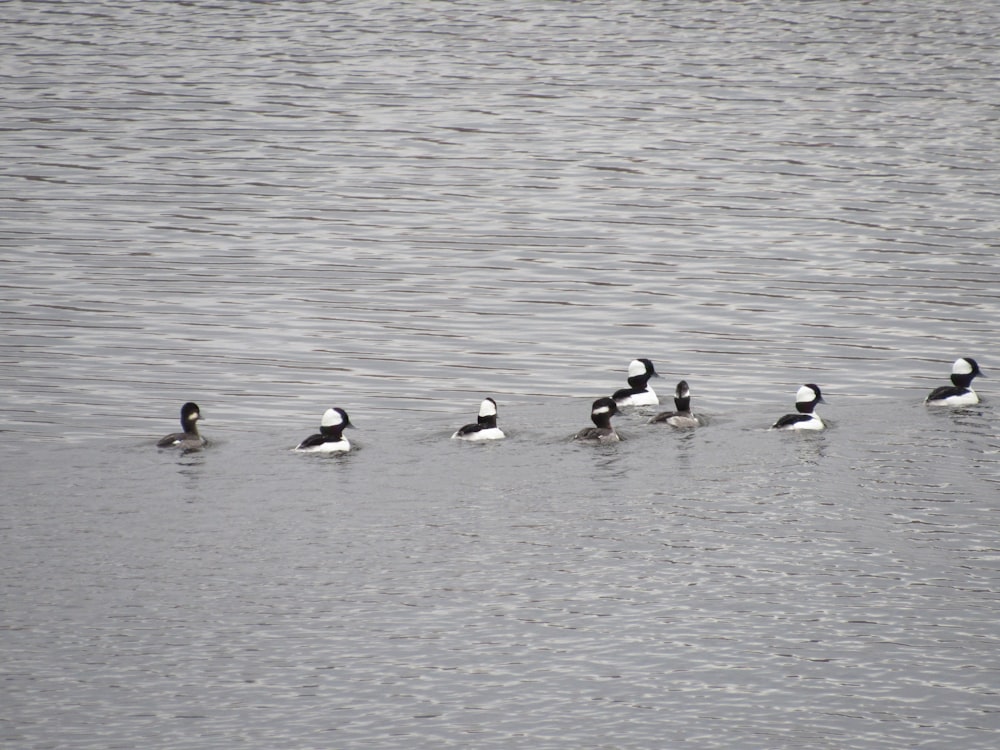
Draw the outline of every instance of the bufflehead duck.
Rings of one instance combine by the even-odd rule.
[[[676,385],[674,400],[676,411],[660,413],[651,419],[649,423],[656,423],[665,422],[676,428],[689,428],[699,426],[700,422],[690,411],[690,391],[686,381],[682,380]]]
[[[197,450],[205,446],[207,441],[198,433],[197,422],[200,418],[200,410],[197,404],[192,402],[187,402],[181,407],[180,418],[182,432],[169,434],[157,441],[157,447],[177,447],[184,451]]]
[[[453,434],[451,438],[473,441],[491,440],[505,438],[505,434],[497,425],[497,406],[494,399],[487,397],[481,402],[477,423],[468,424],[463,426]]]
[[[772,429],[787,429],[797,430],[801,429],[816,430],[821,430],[825,428],[825,424],[813,411],[817,403],[824,402],[819,386],[813,384],[805,384],[798,389],[796,396],[796,408],[798,413],[785,415],[779,419],[772,425]]]
[[[951,375],[952,386],[942,386],[935,389],[929,394],[925,401],[926,405],[963,406],[979,404],[979,397],[971,387],[971,383],[976,376],[983,376],[975,359],[969,358],[958,358],[953,365]]]
[[[341,434],[346,427],[353,427],[346,412],[339,408],[329,408],[323,415],[320,428],[320,433],[309,436],[298,445],[295,450],[306,452],[345,452],[351,449],[350,442]]]
[[[612,398],[604,397],[594,401],[592,405],[591,418],[595,426],[582,429],[575,435],[574,440],[582,441],[615,442],[621,439],[610,423],[611,417],[619,412],[616,402]]]
[[[659,401],[655,393],[648,385],[648,380],[653,377],[659,377],[651,360],[644,358],[631,361],[628,368],[628,375],[627,380],[629,388],[621,389],[615,392],[612,397],[619,407],[626,406],[658,405]]]

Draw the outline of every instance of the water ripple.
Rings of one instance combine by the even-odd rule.
[[[7,3],[4,41],[0,389],[5,570],[4,675],[10,693],[0,738],[19,747],[204,746],[207,738],[237,737],[249,746],[625,747],[990,747],[994,745],[997,439],[988,379],[980,408],[939,414],[920,402],[961,354],[991,365],[1000,292],[995,75],[1000,16],[992,4],[773,4],[536,3],[411,5],[375,3],[127,4],[101,0],[84,4]],[[597,451],[569,443],[594,397],[622,386],[627,361],[648,355],[668,380],[689,379],[708,426],[683,435],[646,425],[644,412],[621,417],[626,443]],[[288,460],[331,399],[350,408],[360,450],[336,461]],[[813,437],[767,434],[801,381],[822,382],[830,431]],[[190,397],[202,403],[213,450],[170,458],[152,448]],[[498,396],[510,440],[478,450],[446,440],[486,392]]]

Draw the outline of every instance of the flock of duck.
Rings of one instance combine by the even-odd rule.
[[[611,424],[611,418],[620,412],[620,407],[658,405],[659,400],[647,381],[658,376],[650,359],[640,358],[629,363],[627,379],[628,387],[594,401],[591,410],[592,425],[577,432],[573,440],[593,442],[615,442],[622,439]],[[930,406],[967,406],[979,403],[979,397],[971,387],[974,377],[982,375],[976,360],[964,356],[954,362],[951,373],[951,385],[937,387],[927,396],[925,403]],[[304,452],[345,452],[351,449],[348,439],[342,435],[345,428],[353,427],[345,409],[335,407],[326,410],[322,418],[319,432],[304,439],[294,450]],[[816,405],[824,400],[819,386],[811,383],[800,386],[796,394],[796,412],[780,417],[770,428],[781,430],[822,430],[826,425],[815,412]],[[188,402],[182,406],[180,418],[182,431],[164,436],[156,445],[162,448],[178,448],[185,451],[202,449],[207,443],[196,427],[201,411],[196,403]],[[473,441],[501,439],[506,435],[497,425],[497,405],[494,399],[486,398],[481,403],[477,422],[465,425],[452,434],[452,438]],[[649,423],[664,423],[679,429],[695,428],[704,423],[690,409],[690,390],[686,381],[682,380],[676,384],[674,398],[675,410],[660,413],[650,418]]]

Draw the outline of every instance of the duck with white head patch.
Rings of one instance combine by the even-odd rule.
[[[979,397],[971,387],[973,379],[977,376],[985,377],[980,370],[975,359],[964,357],[956,360],[953,365],[951,375],[952,386],[941,386],[933,390],[925,400],[926,404],[932,406],[950,406],[954,407],[974,405],[979,403]]]
[[[479,441],[500,439],[505,438],[505,434],[497,425],[497,405],[494,399],[487,397],[481,403],[476,423],[464,425],[452,435],[452,439],[460,439],[470,441]]]
[[[156,445],[162,448],[175,447],[185,451],[199,450],[207,444],[205,438],[201,436],[198,430],[197,421],[201,418],[199,406],[193,402],[187,402],[181,407],[180,418],[182,432],[169,434],[159,440]]]
[[[354,428],[346,411],[340,408],[331,408],[326,410],[321,420],[320,433],[311,435],[302,441],[294,450],[302,452],[318,452],[322,453],[345,452],[352,450],[348,439],[342,435],[343,430],[348,427]]]
[[[628,368],[628,375],[627,380],[629,387],[617,391],[611,396],[619,407],[631,406],[658,405],[659,401],[654,391],[648,385],[648,381],[654,377],[661,377],[656,373],[653,363],[648,358],[639,358],[631,361]]]
[[[663,412],[650,419],[650,423],[665,423],[678,428],[691,428],[700,426],[698,418],[693,415],[690,409],[690,390],[686,381],[682,380],[676,385],[674,400],[676,411]]]
[[[825,424],[814,412],[816,404],[824,401],[819,387],[815,384],[805,384],[798,389],[796,396],[796,404],[797,413],[784,415],[772,425],[771,429],[794,430],[821,430],[825,428]]]
[[[611,425],[611,417],[619,413],[618,407],[613,398],[604,397],[594,401],[592,405],[591,416],[594,426],[582,429],[575,435],[574,440],[578,441],[601,442],[616,442],[621,440],[619,435]]]

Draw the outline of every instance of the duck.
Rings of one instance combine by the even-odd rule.
[[[631,406],[658,405],[659,400],[652,388],[648,386],[648,381],[653,377],[660,377],[656,371],[651,360],[647,358],[633,359],[629,364],[627,380],[629,387],[615,391],[612,397],[619,407]]]
[[[326,410],[321,419],[320,433],[308,436],[294,450],[301,452],[316,452],[323,453],[346,452],[351,451],[351,445],[347,438],[342,435],[344,429],[353,426],[346,411],[341,408],[334,407]]]
[[[463,426],[453,434],[451,438],[471,441],[479,441],[501,439],[506,438],[505,434],[497,425],[497,404],[493,398],[487,397],[481,402],[476,423],[467,424]]]
[[[603,397],[592,402],[591,416],[594,426],[582,429],[575,435],[574,440],[579,441],[602,442],[616,442],[621,440],[620,436],[611,425],[611,417],[619,413],[618,405],[613,398]]]
[[[981,371],[976,360],[968,357],[961,357],[953,363],[950,379],[953,385],[936,387],[925,399],[925,403],[930,406],[948,406],[953,407],[974,405],[979,403],[979,397],[971,387],[973,379],[977,376],[985,377]]]
[[[690,409],[690,392],[688,384],[684,379],[676,384],[674,399],[676,411],[663,412],[650,419],[648,423],[666,423],[678,428],[687,428],[698,427],[700,423],[699,419],[693,415]]]
[[[178,448],[184,451],[198,450],[204,447],[207,443],[206,439],[199,433],[197,423],[201,418],[199,406],[193,402],[186,402],[181,408],[180,414],[181,432],[173,433],[166,435],[157,442],[157,447],[164,448]]]
[[[796,394],[796,404],[797,413],[784,415],[773,424],[771,429],[792,430],[821,430],[825,428],[824,422],[814,412],[816,404],[824,401],[819,387],[815,384],[805,384],[800,387]]]

